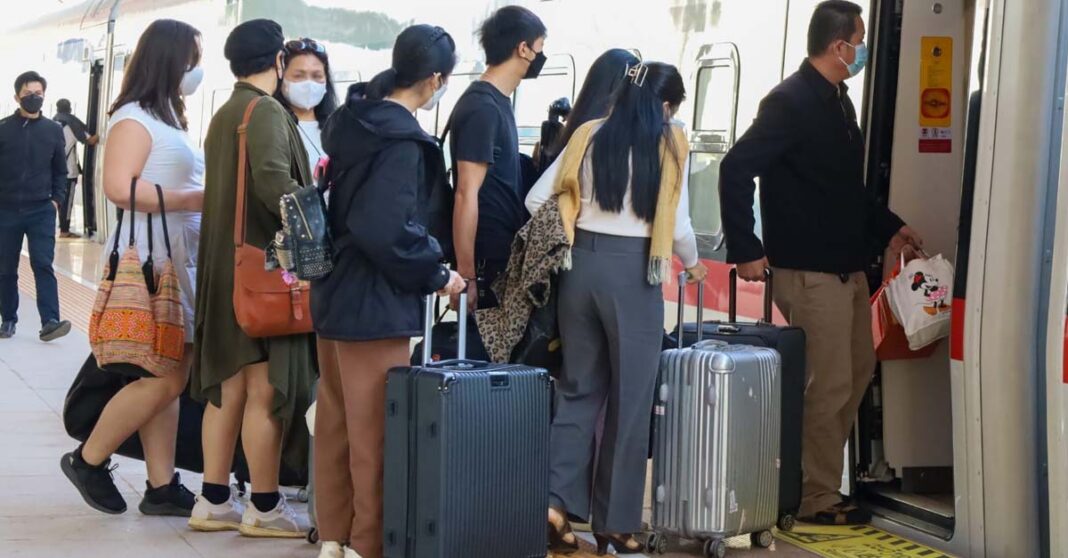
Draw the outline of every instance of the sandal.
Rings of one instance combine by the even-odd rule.
[[[616,554],[637,554],[644,550],[643,545],[636,540],[632,534],[618,535],[594,534],[594,537],[597,543],[597,555],[602,556],[607,554],[609,545],[614,549]]]
[[[566,513],[556,508],[549,507],[548,530],[549,550],[553,553],[563,555],[568,555],[576,552],[580,549],[577,536],[573,532]],[[555,519],[553,516],[554,513],[558,515]]]
[[[872,516],[869,511],[862,509],[847,501],[843,501],[824,510],[817,512],[810,516],[799,518],[802,522],[820,525],[833,526],[858,525],[866,524],[870,523]]]

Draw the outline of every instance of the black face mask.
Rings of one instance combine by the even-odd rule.
[[[523,79],[536,79],[540,74],[547,60],[547,58],[544,52],[537,52],[534,59],[530,63],[528,70]]]
[[[26,113],[33,114],[40,112],[44,102],[43,96],[35,94],[31,94],[20,98],[20,106]]]

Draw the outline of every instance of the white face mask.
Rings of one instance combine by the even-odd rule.
[[[200,65],[190,70],[187,70],[183,76],[180,85],[180,90],[183,96],[188,96],[192,95],[196,92],[202,81],[204,76],[204,70]]]
[[[421,108],[424,110],[429,111],[433,110],[438,104],[445,93],[447,89],[448,84],[443,82],[441,86],[436,90],[432,96]]]
[[[284,80],[282,92],[285,98],[294,106],[304,110],[311,110],[318,106],[322,101],[326,94],[326,84],[311,80],[296,82]]]

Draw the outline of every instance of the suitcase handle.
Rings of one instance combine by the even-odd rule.
[[[762,322],[770,324],[773,320],[773,271],[769,268],[765,268],[764,272],[765,278],[765,288],[763,306],[763,317]],[[731,268],[729,275],[729,299],[728,322],[733,323],[737,323],[737,287],[738,277],[737,268]]]
[[[684,271],[678,275],[677,326],[678,335],[677,344],[677,348],[681,349],[684,348],[683,337],[684,312],[685,308],[685,290],[687,283],[688,273]],[[697,342],[701,342],[703,337],[704,289],[704,282],[697,282]]]
[[[430,364],[432,359],[432,332],[435,321],[435,308],[436,294],[430,294],[425,297],[424,308],[424,328],[422,348],[422,363],[425,367]],[[460,293],[459,299],[458,322],[458,337],[457,358],[449,362],[466,361],[466,347],[468,312],[466,290]]]

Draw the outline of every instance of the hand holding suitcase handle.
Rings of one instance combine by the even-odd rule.
[[[763,306],[763,318],[756,323],[772,323],[773,317],[773,271],[769,268],[765,268],[764,272],[765,278],[765,288]],[[737,268],[731,268],[729,276],[729,299],[728,322],[733,323],[737,323],[737,291],[738,273]]]

